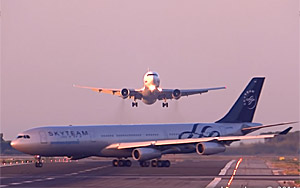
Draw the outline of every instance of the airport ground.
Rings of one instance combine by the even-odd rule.
[[[111,160],[100,158],[92,158],[69,162],[63,161],[62,158],[48,159],[42,168],[36,168],[33,163],[22,164],[19,160],[17,165],[7,164],[1,166],[1,182],[0,187],[96,187],[115,188],[119,187],[128,188],[149,188],[147,187],[167,188],[186,187],[190,188],[197,187],[197,188],[214,187],[218,188],[225,187],[230,183],[230,187],[265,188],[298,187],[292,182],[300,180],[300,175],[285,175],[281,169],[274,167],[271,162],[274,157],[230,156],[223,156],[219,155],[211,156],[200,156],[196,154],[188,155],[169,155],[163,158],[170,160],[173,164],[168,168],[146,167],[140,167],[137,162],[133,162],[132,167],[112,167]],[[32,158],[26,158],[27,161]]]

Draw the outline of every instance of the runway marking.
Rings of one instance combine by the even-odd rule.
[[[80,171],[68,174],[63,175],[66,176],[70,176],[77,175],[83,173],[92,171],[104,168],[109,167],[111,166],[109,165],[105,165],[107,166],[104,166],[93,168]]]
[[[243,158],[240,158],[236,165],[232,175],[227,185],[228,188],[230,187],[234,177],[241,162],[242,162]]]
[[[70,176],[79,174],[77,173],[70,173],[72,174],[67,174],[65,175],[70,175]]]
[[[209,183],[205,188],[212,188],[216,187],[216,185],[220,182],[222,178],[218,177],[215,177],[214,180]],[[231,161],[227,163],[225,167],[220,171],[219,176],[221,175],[225,175],[227,171],[230,167],[232,164],[233,162],[234,164],[235,160],[231,160]]]
[[[22,183],[10,183],[10,185],[20,185]]]
[[[24,183],[32,183],[34,181],[23,181],[25,182],[21,182]]]
[[[35,179],[37,180],[32,180],[35,182],[43,181],[45,179]]]
[[[18,182],[7,184],[9,185],[0,185],[0,188],[6,187],[12,185],[19,185],[29,183],[39,182],[44,181],[56,179],[53,177],[47,177],[49,178],[37,179],[29,181]],[[79,175],[77,174],[82,173],[83,173],[92,171],[108,167],[111,165],[105,165],[107,166],[103,166],[89,169],[77,172],[76,172],[69,174],[65,174],[65,176]]]
[[[10,183],[7,185],[0,185],[0,188],[5,187],[12,185],[18,185],[30,183],[38,182],[43,181],[56,179],[52,177],[47,177],[49,178],[39,179],[29,181],[25,181],[21,182]]]

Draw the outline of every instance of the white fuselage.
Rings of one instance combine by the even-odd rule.
[[[65,126],[41,127],[30,129],[18,135],[18,138],[12,141],[11,144],[14,148],[25,153],[33,155],[52,156],[93,156],[116,157],[130,157],[132,150],[112,150],[105,148],[111,144],[118,143],[155,140],[194,138],[233,135],[242,135],[241,128],[244,124],[232,124],[202,123],[191,123],[187,124],[159,124],[137,125],[110,125],[88,126]],[[190,147],[182,146],[181,152],[175,152],[178,153],[196,152],[195,151],[194,143],[188,146]]]
[[[142,94],[143,96],[142,100],[144,103],[149,105],[155,103],[158,98],[160,90],[159,86],[160,84],[160,79],[158,73],[150,71],[144,75],[144,77],[143,82],[144,86],[142,90]]]

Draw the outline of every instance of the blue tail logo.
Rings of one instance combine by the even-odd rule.
[[[251,110],[255,108],[257,103],[257,101],[255,97],[255,91],[253,90],[249,90],[245,92],[244,95],[243,104],[245,107],[246,105],[248,109]]]

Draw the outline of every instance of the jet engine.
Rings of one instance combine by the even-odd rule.
[[[121,95],[123,99],[129,98],[128,97],[130,94],[130,90],[126,88],[123,88],[121,91]]]
[[[143,161],[144,161],[156,158],[160,158],[162,154],[161,155],[161,151],[151,148],[137,148],[132,151],[132,156],[134,160]]]
[[[198,143],[196,146],[196,150],[198,154],[203,155],[209,155],[218,153],[223,152],[227,149],[226,148],[223,144],[212,142],[205,142],[203,143]]]
[[[174,91],[173,89],[172,96],[173,98],[177,100],[181,97],[181,91],[179,89],[175,89]]]

